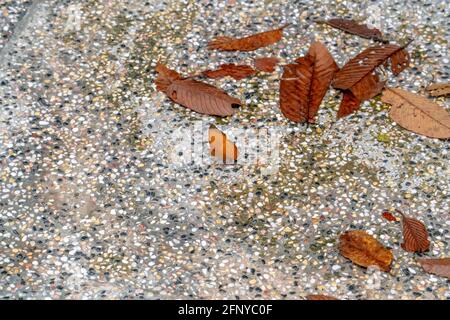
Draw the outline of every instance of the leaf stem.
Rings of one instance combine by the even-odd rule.
[[[405,215],[404,216],[403,212],[399,211],[401,210],[395,209],[396,212],[399,213],[404,219]]]

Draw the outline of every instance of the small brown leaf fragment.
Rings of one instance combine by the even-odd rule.
[[[390,59],[391,61],[391,69],[394,75],[397,75],[409,66],[410,60],[410,58],[409,53],[405,50],[403,49],[398,51],[393,54],[392,55]]]
[[[238,151],[237,147],[234,143],[229,140],[225,133],[216,128],[215,126],[211,126],[208,133],[209,137],[210,150],[210,154],[220,162],[226,164],[233,164],[238,158]]]
[[[428,89],[427,90],[431,96],[436,97],[442,96],[446,96],[450,94],[450,84],[446,83],[435,83],[426,88]]]
[[[220,65],[218,69],[214,70],[207,70],[202,72],[203,75],[209,78],[216,79],[225,77],[230,76],[236,80],[240,80],[253,75],[257,72],[251,66],[245,65],[237,65],[232,63],[230,64],[224,64]]]
[[[418,261],[426,272],[429,273],[435,274],[439,276],[445,277],[450,280],[450,258],[442,258],[440,259],[418,259]]]
[[[228,116],[234,114],[234,108],[240,106],[241,102],[237,99],[229,96],[226,92],[211,85],[192,79],[181,78],[179,74],[174,71],[169,69],[163,65],[158,65],[156,69],[158,72],[158,76],[155,82],[158,90],[163,92],[171,99],[175,102],[183,106],[199,113],[211,115],[224,116]]]
[[[340,236],[340,242],[339,246],[340,252],[343,256],[349,259],[356,264],[364,267],[377,266],[382,270],[388,272],[393,259],[393,256],[391,251],[385,248],[373,237],[364,231],[357,230],[355,231],[347,231]]]
[[[402,127],[419,134],[434,138],[446,139],[450,138],[450,116],[444,108],[433,102],[425,98],[398,88],[386,88],[383,92],[381,99],[382,102],[392,105],[389,114],[391,118]]]
[[[340,300],[332,296],[322,295],[309,295],[305,297],[307,298],[305,299],[310,300]]]
[[[428,233],[424,224],[416,219],[405,216],[400,210],[395,210],[402,215],[403,235],[403,242],[401,246],[405,251],[412,252],[424,252],[428,250],[430,246],[430,242],[428,239]]]
[[[387,220],[390,221],[397,221],[397,220],[393,214],[388,211],[383,211],[382,213],[382,217]]]
[[[343,93],[343,97],[338,111],[337,118],[341,118],[349,115],[354,112],[360,108],[361,101],[355,97],[351,91],[346,89]]]
[[[280,83],[280,108],[284,116],[293,121],[314,123],[316,115],[334,74],[338,67],[333,58],[325,46],[319,42],[314,42],[310,47],[306,56],[297,59],[295,64],[289,64],[284,66],[284,71]]]
[[[261,57],[259,58],[255,58],[254,61],[255,68],[260,71],[267,72],[274,72],[275,68],[279,61],[279,59],[275,57]]]
[[[281,40],[283,29],[288,25],[285,25],[277,29],[263,32],[246,37],[242,38],[233,38],[224,36],[218,37],[213,40],[207,45],[210,50],[235,51],[252,51],[257,49],[263,47],[273,44]]]
[[[384,41],[382,37],[382,33],[376,28],[370,28],[364,24],[360,24],[353,20],[343,19],[337,18],[335,19],[331,19],[324,21],[317,21],[320,23],[324,23],[330,26],[341,30],[351,34],[357,35],[364,38],[368,39],[372,39],[378,41]]]

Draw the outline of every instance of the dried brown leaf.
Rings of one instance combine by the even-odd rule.
[[[234,114],[235,108],[241,105],[240,100],[229,96],[226,92],[208,84],[196,80],[188,79],[174,81],[167,89],[167,95],[174,101],[194,111],[204,114],[222,116],[228,116]]]
[[[204,114],[222,116],[228,116],[233,114],[235,108],[241,105],[241,102],[237,99],[229,96],[226,92],[208,84],[192,79],[181,78],[179,74],[174,71],[169,69],[163,65],[158,65],[156,70],[158,71],[158,77],[155,82],[158,90],[164,92],[171,99],[175,102],[194,111]]]
[[[381,81],[376,73],[370,73],[364,77],[351,88],[351,91],[358,100],[363,101],[368,100],[381,93],[385,83],[384,81]]]
[[[213,40],[208,44],[208,48],[210,49],[226,51],[252,51],[257,49],[263,47],[273,44],[281,40],[283,29],[288,25],[286,25],[277,29],[264,32],[252,35],[247,37],[241,38],[233,38],[224,36],[218,37]]]
[[[331,19],[324,21],[317,21],[320,23],[324,23],[330,26],[341,30],[351,34],[357,35],[364,38],[368,39],[372,39],[378,41],[385,41],[382,36],[382,33],[376,28],[370,28],[364,24],[360,24],[353,20],[343,19],[337,18],[335,19]]]
[[[377,266],[384,271],[389,271],[393,258],[392,252],[384,247],[374,238],[364,231],[358,230],[354,231],[348,231],[340,236],[340,242],[339,246],[340,252],[343,256],[349,259],[354,263],[364,267]]]
[[[351,114],[360,108],[361,101],[353,95],[353,93],[349,90],[345,90],[343,93],[343,97],[338,111],[337,118],[341,118]]]
[[[440,259],[418,259],[418,261],[426,272],[438,275],[439,276],[445,277],[450,280],[450,258],[442,258]]]
[[[225,77],[230,76],[236,80],[240,80],[253,75],[257,72],[251,66],[245,65],[237,65],[232,63],[230,64],[224,64],[220,65],[218,69],[212,70],[207,70],[202,72],[203,75],[209,78],[216,79]]]
[[[279,60],[278,58],[274,57],[261,57],[259,58],[255,58],[254,61],[255,68],[260,71],[267,72],[272,72],[275,70],[275,66],[278,64]]]
[[[164,92],[168,89],[167,88],[173,81],[181,79],[181,78],[180,74],[175,71],[168,68],[164,65],[159,63],[156,66],[155,70],[158,74],[158,77],[155,82],[156,84],[157,90]]]
[[[448,113],[444,108],[425,98],[398,88],[386,88],[383,92],[381,100],[384,102],[392,105],[390,112],[390,117],[401,126],[413,132],[434,138],[446,139],[450,138],[450,117]]]
[[[450,93],[450,84],[446,83],[435,83],[426,88],[428,92],[429,90],[429,94],[434,97],[445,96],[449,95]]]
[[[384,84],[380,82],[378,76],[374,73],[376,68],[388,59],[393,57],[396,63],[393,67],[393,72],[398,73],[406,67],[409,60],[407,59],[408,54],[405,52],[398,53],[404,50],[403,47],[388,44],[384,45],[369,47],[353,58],[340,70],[336,73],[332,84],[334,88],[345,90],[351,90],[353,94],[361,100],[365,100],[379,93]]]
[[[400,245],[403,249],[409,252],[424,252],[428,250],[430,246],[430,242],[428,239],[428,233],[424,224],[418,220],[413,218],[408,217],[398,210],[395,210],[402,215],[403,235],[403,240],[404,242]]]
[[[305,297],[307,298],[305,299],[310,300],[340,300],[332,296],[322,295],[309,295]]]
[[[304,122],[308,120],[309,99],[308,99],[313,67],[312,68],[313,62],[309,61],[305,59],[304,63],[284,65],[284,71],[280,83],[280,108],[284,116],[293,121],[298,122]]]
[[[319,42],[314,42],[310,47],[307,55],[296,60],[297,63],[284,66],[284,72],[280,84],[280,108],[283,114],[289,119],[296,122],[307,122],[314,123],[317,112],[329,86],[334,73],[338,68],[333,58],[324,45]]]
[[[214,126],[211,126],[208,133],[209,137],[210,150],[210,154],[219,161],[226,164],[233,164],[238,158],[238,151],[237,147],[234,143],[229,140],[225,133],[221,131]]]

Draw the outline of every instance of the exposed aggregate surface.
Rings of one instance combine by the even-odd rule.
[[[404,43],[408,37],[415,39],[408,48],[412,58],[411,66],[396,77],[390,74],[388,83],[423,95],[430,82],[448,82],[449,49],[448,4],[444,1],[149,1],[134,0],[38,1],[7,1],[0,3],[0,296],[4,299],[192,299],[302,299],[308,294],[328,294],[344,299],[450,299],[449,280],[425,273],[416,261],[417,257],[448,257],[450,253],[449,184],[449,142],[420,136],[396,126],[387,114],[389,107],[376,98],[364,103],[359,113],[335,121],[341,94],[331,88],[321,106],[316,125],[298,126],[282,116],[278,106],[279,78],[283,68],[238,81],[228,78],[208,81],[245,102],[235,115],[225,119],[197,114],[171,102],[153,86],[155,64],[159,61],[187,76],[226,63],[251,63],[256,56],[278,56],[284,65],[305,54],[312,39],[324,42],[340,66],[372,43],[312,21],[337,16],[366,21],[374,16],[374,4],[381,10],[381,29],[395,43]],[[220,164],[176,165],[186,146],[175,144],[173,138],[179,129],[191,130],[200,123],[205,128],[212,123],[227,133],[235,129],[275,128],[281,135],[277,148],[280,161],[275,169],[259,164],[225,166]],[[338,253],[338,235],[349,229],[365,229],[393,251],[394,261],[390,273],[379,273],[356,266]],[[398,208],[426,223],[432,243],[431,251],[421,255],[406,252],[399,247],[402,240],[400,223],[381,218],[382,210]],[[287,24],[282,41],[274,45],[245,53],[208,51],[205,44],[217,35],[241,37]],[[68,23],[73,8],[81,10],[80,27]],[[440,98],[433,100],[448,108],[448,99]]]

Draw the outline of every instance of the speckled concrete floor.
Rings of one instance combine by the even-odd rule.
[[[381,28],[393,42],[403,43],[408,36],[415,41],[409,46],[413,65],[397,77],[390,76],[388,84],[423,94],[425,86],[435,81],[448,81],[448,24],[449,8],[445,1],[211,1],[94,0],[78,1],[4,1],[0,5],[0,276],[0,298],[67,299],[273,298],[302,299],[308,294],[329,294],[345,299],[450,299],[449,280],[425,273],[415,260],[419,256],[401,250],[401,225],[382,219],[381,210],[400,208],[426,223],[433,244],[430,251],[420,256],[449,257],[449,142],[419,136],[397,126],[387,115],[387,107],[377,99],[365,103],[357,114],[335,121],[340,92],[329,90],[319,113],[317,125],[307,127],[296,125],[284,118],[278,108],[279,67],[274,74],[263,73],[241,81],[226,79],[210,81],[246,103],[233,117],[222,119],[196,114],[167,100],[154,86],[154,67],[159,60],[185,75],[227,62],[249,62],[256,56],[278,55],[284,64],[305,53],[312,38],[325,43],[340,66],[371,42],[310,22],[317,18],[337,16],[366,20],[381,12]],[[235,129],[275,128],[282,133],[277,148],[280,161],[276,170],[266,170],[263,164],[225,166],[210,164],[176,165],[172,150],[184,152],[172,139],[179,128],[189,130],[199,124],[215,124],[224,131]],[[337,252],[337,238],[347,229],[366,229],[395,253],[391,272],[381,274],[355,266]],[[290,22],[280,43],[248,53],[228,53],[209,51],[204,47],[214,35],[240,36],[270,29]],[[448,108],[448,100],[439,97],[436,102]]]

